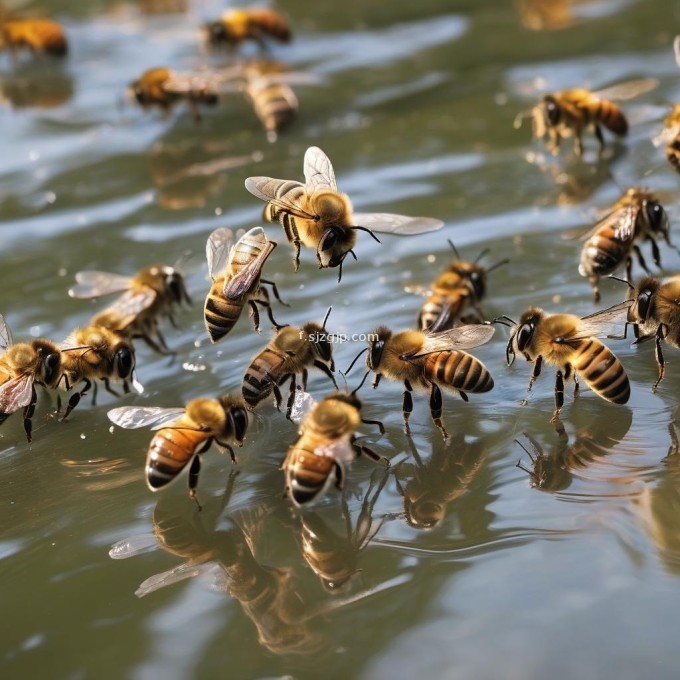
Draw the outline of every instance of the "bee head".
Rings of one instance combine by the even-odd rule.
[[[366,363],[368,368],[376,371],[381,361],[385,345],[392,335],[392,331],[388,328],[384,326],[380,326],[374,330],[369,341],[367,359]]]
[[[35,340],[32,344],[40,359],[41,374],[41,381],[48,385],[54,384],[59,378],[61,366],[61,354],[57,348],[51,343],[40,340]]]
[[[444,517],[445,513],[445,506],[441,503],[431,500],[415,501],[404,495],[404,508],[406,520],[409,525],[415,528],[424,529],[429,529],[438,525]]]
[[[332,226],[326,228],[319,242],[317,253],[320,268],[336,267],[341,266],[344,260],[354,243],[356,238],[355,233],[341,226]]]
[[[515,350],[526,355],[527,348],[533,339],[537,323],[543,314],[542,311],[536,308],[529,308],[520,318],[509,340],[506,350],[506,356],[509,366],[514,359]]]
[[[347,393],[339,392],[328,398],[345,403],[351,406],[359,411],[361,411],[362,406],[361,402],[354,393]]]
[[[635,289],[629,291],[629,299],[634,299],[633,305],[629,308],[628,315],[628,321],[633,322],[645,323],[650,319],[653,299],[661,284],[655,278],[647,276],[643,278]]]
[[[168,292],[172,301],[179,304],[183,301],[190,303],[190,299],[185,286],[183,275],[173,267],[165,266],[162,271],[164,276],[164,282],[165,288]]]
[[[216,21],[214,22],[206,23],[203,27],[207,37],[208,42],[212,45],[217,45],[224,42],[228,42],[231,38],[228,27],[226,24],[220,21]]]
[[[667,213],[659,202],[654,200],[645,201],[644,209],[652,232],[667,235],[669,228]]]
[[[544,115],[547,121],[550,126],[556,126],[560,123],[561,115],[561,109],[554,96],[552,95],[546,95],[543,99],[543,103]]]
[[[128,88],[128,91],[138,104],[145,106],[151,103],[151,99],[146,88],[143,87],[141,82],[142,81],[138,80],[131,83]]]

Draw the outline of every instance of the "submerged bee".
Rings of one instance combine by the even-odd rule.
[[[463,350],[474,348],[484,344],[490,340],[494,333],[494,328],[489,325],[462,325],[451,330],[435,333],[427,331],[406,330],[395,333],[385,326],[378,327],[373,331],[368,345],[354,359],[348,369],[347,374],[362,353],[368,352],[366,360],[367,371],[358,389],[362,386],[371,371],[376,373],[373,385],[374,390],[384,374],[390,379],[404,383],[403,412],[406,434],[410,435],[409,420],[413,407],[412,389],[430,390],[430,410],[432,419],[445,438],[449,437],[442,422],[443,399],[440,388],[459,394],[464,401],[468,401],[467,392],[478,393],[487,392],[493,388],[493,378],[483,363]]]
[[[315,367],[328,376],[336,389],[339,389],[332,373],[335,369],[332,354],[332,345],[325,327],[331,309],[330,307],[322,324],[310,322],[301,328],[287,325],[277,327],[274,337],[267,347],[254,358],[246,370],[243,381],[242,392],[245,401],[252,409],[273,393],[275,397],[276,407],[280,409],[282,396],[279,388],[286,380],[290,380],[290,393],[287,405],[287,418],[290,419],[296,392],[296,375],[302,374],[302,390],[307,391],[308,367]]]
[[[60,382],[62,371],[62,354],[58,345],[44,338],[35,339],[28,343],[13,343],[11,332],[2,315],[0,315],[0,378],[0,425],[10,414],[24,408],[24,428],[28,442],[32,442],[32,418],[37,400],[36,384],[55,389]]]
[[[113,409],[108,412],[109,419],[117,425],[126,429],[134,429],[157,424],[153,429],[158,430],[154,435],[148,449],[145,470],[147,484],[152,491],[157,491],[173,481],[191,460],[188,480],[190,497],[194,499],[200,511],[201,506],[195,494],[201,465],[200,455],[209,449],[213,442],[230,452],[232,462],[237,463],[232,444],[241,446],[245,437],[249,422],[245,405],[240,398],[226,395],[217,399],[205,398],[193,399],[183,408],[140,407],[132,406]]]
[[[264,264],[277,244],[266,239],[264,231],[261,227],[255,227],[241,236],[233,246],[233,234],[230,229],[221,228],[214,231],[208,239],[206,250],[209,274],[213,282],[204,304],[204,317],[206,328],[212,342],[216,342],[228,334],[237,322],[246,303],[250,306],[256,332],[260,332],[258,304],[264,307],[273,325],[279,327],[273,316],[267,291],[261,284],[270,285],[275,298],[282,304],[275,282],[259,278]]]
[[[270,222],[280,222],[288,240],[294,247],[294,265],[297,272],[301,245],[316,250],[319,268],[339,267],[338,282],[341,278],[343,261],[349,253],[356,258],[352,249],[356,242],[356,230],[366,231],[377,241],[374,231],[405,235],[413,235],[438,229],[444,226],[442,222],[433,218],[415,217],[382,213],[352,214],[352,207],[348,197],[338,191],[334,172],[330,161],[323,151],[317,147],[309,147],[305,153],[304,162],[305,184],[290,180],[284,180],[267,177],[248,177],[245,182],[246,189],[255,196],[266,202],[265,217]]]
[[[525,311],[516,322],[508,317],[502,317],[496,321],[513,328],[506,349],[506,357],[509,367],[513,363],[517,352],[535,365],[528,386],[528,392],[540,374],[543,362],[557,368],[555,388],[555,408],[551,421],[557,422],[564,400],[564,381],[573,377],[575,385],[574,396],[579,394],[578,376],[600,397],[617,404],[626,404],[630,395],[630,384],[626,373],[619,359],[597,338],[610,337],[611,332],[620,322],[624,324],[631,300],[581,318],[571,314],[550,314],[535,306]]]
[[[451,329],[469,307],[474,309],[481,321],[485,318],[479,306],[486,292],[486,275],[509,261],[505,259],[487,268],[478,263],[487,252],[483,251],[474,262],[463,260],[452,242],[449,239],[449,244],[454,251],[455,257],[443,273],[438,276],[430,287],[429,293],[421,308],[418,320],[419,330],[442,331]]]
[[[535,138],[547,138],[546,145],[551,154],[557,155],[561,139],[574,136],[574,150],[577,156],[583,156],[582,133],[586,130],[592,128],[599,144],[599,154],[603,151],[605,144],[601,126],[605,127],[618,136],[625,136],[628,131],[628,122],[620,108],[613,100],[628,100],[652,89],[659,83],[654,79],[649,78],[624,83],[602,90],[594,92],[581,88],[568,89],[544,95],[539,103],[530,112],[533,124],[533,133]],[[526,113],[520,113],[515,120],[515,128],[519,127]]]
[[[205,24],[204,28],[209,44],[214,47],[227,46],[233,48],[237,47],[246,40],[256,41],[263,50],[268,49],[264,38],[272,38],[280,42],[286,43],[290,41],[292,36],[289,24],[281,14],[273,10],[265,8],[255,8],[245,9],[239,8],[225,12],[218,20]]]
[[[600,277],[610,275],[625,263],[627,278],[631,278],[632,263],[631,250],[635,253],[641,267],[648,272],[646,263],[636,242],[646,240],[651,243],[653,262],[660,267],[660,255],[656,237],[662,237],[669,246],[673,247],[670,241],[668,217],[663,207],[654,195],[647,191],[638,187],[632,187],[625,192],[611,209],[584,238],[585,242],[581,254],[579,273],[588,279],[593,289],[595,302],[599,301],[600,297],[598,283]]]
[[[0,17],[0,50],[5,49],[15,54],[22,49],[27,49],[34,53],[46,54],[51,56],[60,57],[66,56],[68,49],[67,39],[61,26],[55,21],[40,18],[10,19],[2,20]]]
[[[62,353],[62,376],[67,391],[80,382],[85,383],[82,389],[73,393],[69,400],[63,419],[67,418],[71,411],[76,407],[83,396],[93,387],[93,403],[95,403],[97,388],[97,380],[102,380],[107,391],[116,396],[120,396],[111,386],[111,382],[121,382],[125,393],[130,393],[130,382],[134,390],[140,393],[143,389],[134,377],[135,361],[135,351],[130,339],[122,334],[104,327],[92,325],[76,329],[60,346]]]
[[[383,462],[388,468],[390,464],[386,457],[381,457],[367,447],[355,443],[355,432],[360,423],[378,425],[381,433],[385,433],[382,423],[361,418],[361,403],[354,393],[346,394],[338,392],[327,396],[320,402],[313,405],[302,421],[297,440],[290,448],[282,466],[286,476],[285,492],[297,507],[319,499],[333,480],[339,491],[344,487],[345,465],[351,463],[357,455],[364,454],[376,462]]]
[[[671,277],[659,280],[652,277],[643,277],[635,287],[630,284],[628,299],[633,301],[628,311],[628,321],[635,324],[636,344],[654,338],[655,342],[655,352],[658,369],[658,376],[651,390],[655,391],[664,377],[665,369],[665,363],[660,342],[664,340],[671,347],[680,348],[680,274]]]
[[[190,74],[179,74],[166,67],[158,67],[147,70],[136,80],[129,84],[128,93],[135,101],[145,109],[155,106],[160,108],[166,116],[177,103],[184,101],[188,103],[195,121],[200,121],[201,117],[199,105],[214,106],[219,102],[219,92],[213,76],[198,73]]]
[[[99,325],[124,334],[132,338],[141,338],[153,349],[162,354],[170,353],[165,340],[158,327],[160,317],[166,317],[176,326],[173,315],[174,307],[183,303],[191,304],[182,273],[175,268],[161,264],[145,268],[133,277],[127,277],[112,273],[97,271],[82,271],[75,274],[77,284],[69,289],[69,295],[74,298],[85,299],[93,298],[119,292],[124,292],[114,303],[98,314],[91,321],[91,325]]]

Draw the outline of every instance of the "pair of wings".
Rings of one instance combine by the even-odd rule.
[[[489,324],[469,324],[459,326],[449,330],[438,332],[424,331],[424,341],[418,350],[401,355],[400,359],[410,361],[435,353],[446,351],[462,351],[480,346],[489,341],[495,332],[495,328]]]
[[[238,299],[250,292],[257,279],[260,275],[265,262],[277,244],[266,239],[263,228],[256,227],[247,232],[240,231],[235,235],[239,238],[234,243],[234,235],[231,229],[225,228],[218,228],[210,234],[206,247],[206,256],[209,274],[212,280],[224,277],[225,279],[223,290],[225,297],[232,299]],[[249,263],[241,268],[237,274],[231,277],[225,276],[225,271],[230,264],[239,241],[244,239],[261,241],[261,249],[257,256]]]
[[[158,430],[177,420],[185,414],[185,408],[179,407],[172,408],[162,407],[124,406],[112,409],[108,411],[107,416],[113,423],[124,429],[134,429],[152,426],[151,430]]]
[[[319,147],[309,147],[305,153],[303,167],[305,183],[302,183],[262,176],[250,177],[245,180],[245,188],[256,197],[302,219],[315,220],[315,216],[302,209],[297,203],[278,196],[277,191],[286,184],[289,190],[295,187],[302,187],[308,196],[320,191],[338,191],[334,170],[330,161],[324,152]],[[444,225],[441,220],[425,217],[412,217],[388,213],[355,213],[353,219],[357,226],[364,227],[373,231],[390,233],[398,235],[411,235],[439,230]]]
[[[9,414],[29,405],[31,401],[33,392],[34,374],[28,373],[12,377],[0,371],[0,410],[0,414]],[[0,313],[0,349],[3,353],[14,344],[11,331],[3,316]],[[6,379],[2,380],[6,375]]]
[[[594,337],[603,338],[612,338],[621,337],[621,333],[625,324],[628,320],[628,310],[634,304],[634,300],[629,299],[605,309],[580,318],[577,330],[572,336],[566,338],[566,342],[574,342]]]

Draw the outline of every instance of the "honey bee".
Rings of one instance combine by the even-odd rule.
[[[569,314],[556,313],[551,315],[536,307],[527,308],[516,323],[508,317],[502,317],[495,321],[513,328],[506,349],[506,358],[509,366],[513,364],[517,351],[535,365],[528,386],[528,392],[540,374],[543,362],[557,368],[555,387],[555,409],[552,416],[552,422],[557,422],[564,400],[564,381],[573,378],[575,384],[574,397],[579,395],[578,376],[599,396],[616,404],[626,404],[630,395],[630,384],[626,373],[620,361],[598,337],[612,337],[611,332],[617,324],[624,321],[632,301],[626,301],[582,318]]]
[[[201,506],[196,496],[196,489],[201,466],[200,455],[209,449],[213,442],[229,452],[233,463],[238,462],[231,444],[242,445],[249,423],[248,414],[242,399],[225,394],[218,399],[206,398],[193,399],[183,408],[138,407],[134,406],[115,408],[108,412],[109,420],[126,429],[140,428],[156,424],[153,429],[158,430],[154,435],[148,449],[145,468],[147,485],[153,491],[157,491],[173,481],[190,462],[188,482],[190,496],[201,510]]]
[[[386,232],[402,235],[413,235],[439,229],[444,225],[440,220],[422,217],[410,217],[385,213],[352,214],[350,199],[338,190],[332,165],[324,152],[317,147],[309,147],[305,153],[304,162],[305,184],[290,180],[284,180],[267,177],[248,177],[245,182],[246,189],[255,196],[266,202],[265,217],[270,222],[280,222],[288,240],[294,247],[294,267],[297,272],[301,245],[316,250],[319,268],[339,267],[338,282],[341,278],[343,261],[349,253],[357,259],[352,249],[356,242],[356,230],[366,231],[379,242],[373,231]]]
[[[664,120],[664,126],[659,135],[655,137],[653,141],[656,146],[664,145],[666,157],[671,166],[680,174],[680,104],[676,104],[671,112]]]
[[[65,419],[89,390],[93,387],[93,404],[95,403],[97,391],[97,380],[101,380],[107,391],[116,396],[120,396],[111,386],[111,382],[121,382],[125,393],[130,393],[130,382],[135,391],[140,393],[144,390],[136,380],[134,373],[135,367],[135,351],[130,339],[122,334],[104,327],[93,325],[76,329],[60,346],[62,353],[62,373],[60,382],[63,381],[67,390],[82,382],[85,386],[72,394],[63,417]]]
[[[219,102],[219,92],[213,77],[197,73],[193,74],[179,74],[166,67],[158,67],[147,70],[136,80],[130,83],[128,87],[128,95],[145,109],[155,106],[160,108],[165,116],[169,115],[171,109],[178,103],[184,101],[188,103],[195,121],[200,121],[201,117],[199,105],[214,106]]]
[[[473,263],[462,259],[453,243],[449,239],[449,244],[454,251],[455,257],[444,272],[439,275],[432,284],[428,295],[421,308],[418,320],[420,330],[429,330],[433,332],[450,330],[461,317],[468,307],[472,307],[476,312],[480,320],[484,320],[484,314],[479,306],[486,293],[486,277],[489,272],[507,263],[509,259],[504,259],[487,268],[478,263],[486,253],[485,249]]]
[[[13,343],[12,334],[2,315],[0,315],[0,387],[0,425],[11,414],[23,408],[24,428],[28,442],[32,442],[32,418],[37,400],[36,384],[55,389],[60,382],[62,370],[62,354],[58,345],[44,338],[35,339],[28,343]]]
[[[182,273],[173,267],[161,264],[157,264],[144,269],[131,278],[112,273],[97,271],[82,271],[75,274],[77,284],[69,289],[70,297],[82,299],[93,298],[119,292],[124,292],[114,303],[93,317],[91,325],[99,325],[124,334],[132,338],[141,338],[153,349],[162,354],[170,353],[164,338],[158,327],[159,318],[166,316],[175,327],[176,325],[173,315],[174,307],[183,303],[191,304]]]
[[[348,374],[362,353],[368,352],[366,360],[367,370],[357,390],[362,386],[372,370],[376,375],[372,385],[375,390],[384,374],[390,379],[404,383],[403,414],[406,434],[410,436],[409,418],[413,408],[412,390],[430,390],[430,410],[433,421],[446,440],[448,434],[442,422],[443,402],[441,388],[458,393],[464,401],[468,401],[467,392],[478,393],[491,391],[494,384],[493,378],[483,363],[463,350],[474,348],[484,344],[490,340],[494,333],[494,328],[486,324],[460,326],[450,330],[436,333],[428,331],[406,330],[395,333],[385,326],[379,326],[372,333],[368,346],[358,354],[347,369]]]
[[[331,309],[330,307],[322,324],[310,322],[301,328],[287,325],[278,327],[272,340],[263,351],[254,358],[246,370],[243,381],[242,390],[243,398],[249,407],[254,408],[273,392],[277,409],[280,409],[282,398],[279,386],[290,379],[290,393],[287,405],[287,418],[290,419],[296,392],[296,375],[302,374],[302,391],[307,391],[308,367],[315,367],[328,376],[337,391],[338,387],[333,374],[335,368],[332,356],[332,345],[325,327]]]
[[[650,241],[652,252],[652,259],[656,265],[660,267],[660,254],[656,238],[661,237],[672,247],[669,234],[669,222],[666,212],[655,196],[646,190],[634,186],[625,192],[611,209],[584,238],[585,242],[582,249],[579,268],[581,276],[587,277],[593,289],[595,303],[600,299],[598,282],[600,277],[609,275],[615,271],[625,262],[627,278],[631,278],[632,263],[631,250],[635,253],[640,265],[645,271],[649,271],[636,241]]]
[[[290,448],[282,466],[286,476],[285,492],[298,508],[320,498],[333,480],[339,491],[344,487],[345,465],[351,463],[357,455],[362,454],[389,467],[388,459],[380,456],[367,447],[355,443],[355,432],[360,423],[377,425],[384,434],[384,429],[381,422],[362,419],[361,414],[361,403],[354,393],[348,394],[338,392],[327,396],[320,402],[313,405],[301,423],[298,439]]]
[[[622,138],[627,134],[629,125],[627,120],[620,108],[613,100],[625,100],[633,98],[656,87],[658,83],[656,79],[648,78],[624,83],[603,90],[592,92],[583,88],[567,89],[544,95],[539,103],[530,111],[533,125],[533,134],[535,138],[547,138],[546,147],[554,155],[559,154],[559,146],[562,138],[574,136],[574,153],[580,158],[583,152],[582,135],[584,131],[592,128],[599,144],[599,155],[604,151],[605,143],[601,125]],[[522,112],[515,118],[515,128],[520,127],[522,120],[527,114]]]
[[[208,44],[213,47],[225,46],[235,48],[248,39],[257,43],[263,50],[267,49],[265,37],[274,39],[283,43],[289,43],[292,36],[289,24],[281,14],[273,10],[264,8],[255,8],[247,9],[239,8],[225,12],[217,21],[209,22],[203,26],[207,37]]]
[[[636,337],[635,345],[650,339],[655,339],[655,353],[658,369],[658,376],[652,388],[654,392],[665,376],[665,362],[661,347],[662,340],[672,347],[680,348],[680,275],[676,275],[659,280],[650,276],[642,278],[636,286],[629,284],[630,288],[628,298],[632,303],[628,311],[628,321],[633,324]]]
[[[22,49],[26,49],[34,53],[45,54],[57,57],[63,57],[67,55],[68,45],[65,34],[61,26],[56,22],[48,19],[32,18],[18,19],[20,18],[0,20],[0,50],[5,49],[15,54]]]
[[[261,279],[260,276],[265,262],[277,244],[266,239],[264,231],[261,227],[255,227],[241,236],[236,243],[232,245],[233,234],[230,229],[221,228],[214,231],[208,239],[206,251],[209,274],[213,282],[204,304],[204,317],[206,328],[212,342],[216,342],[228,334],[237,322],[246,303],[250,306],[256,332],[260,332],[258,304],[264,307],[273,325],[279,327],[273,316],[267,291],[261,284],[270,285],[275,298],[283,305],[276,284],[272,281]]]

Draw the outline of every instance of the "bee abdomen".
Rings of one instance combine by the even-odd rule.
[[[277,382],[278,373],[277,369],[282,364],[283,358],[271,350],[265,348],[251,363],[247,369],[244,376],[242,388],[243,397],[248,406],[255,407],[272,393],[274,382]]]
[[[675,138],[671,143],[667,145],[666,150],[666,156],[668,161],[671,165],[676,171],[676,172],[680,172],[680,138]]]
[[[622,262],[628,252],[629,242],[623,242],[617,238],[615,232],[610,227],[605,227],[587,241],[584,245],[581,257],[580,270],[581,274],[586,276],[594,274],[605,275],[613,272]]]
[[[293,459],[288,480],[290,496],[299,505],[309,502],[318,496],[326,486],[332,469],[333,463],[330,459],[311,453],[298,450],[291,452]]]
[[[436,321],[443,309],[444,303],[442,297],[437,295],[431,295],[423,304],[420,312],[418,322],[420,330],[427,330]]]
[[[270,84],[253,94],[253,107],[256,115],[267,131],[276,132],[290,123],[295,116],[297,108],[297,101],[289,87],[285,93],[281,84]]]
[[[240,316],[242,309],[242,305],[233,303],[226,299],[210,293],[206,299],[204,310],[204,320],[207,331],[213,343],[218,341],[231,331]]]
[[[619,106],[613,102],[601,100],[598,116],[599,120],[611,131],[620,136],[625,136],[628,131],[628,123]]]
[[[429,355],[426,365],[426,376],[434,378],[437,383],[468,392],[477,393],[486,392],[492,389],[494,384],[492,376],[483,363],[468,353],[461,351],[452,351]]]
[[[630,395],[630,384],[626,373],[620,361],[600,340],[592,339],[584,343],[570,363],[592,390],[604,398],[614,403],[621,404],[627,403]]]
[[[161,488],[174,479],[185,466],[194,453],[195,441],[179,429],[166,428],[158,432],[153,438],[149,448],[146,471],[147,483],[154,490]]]

